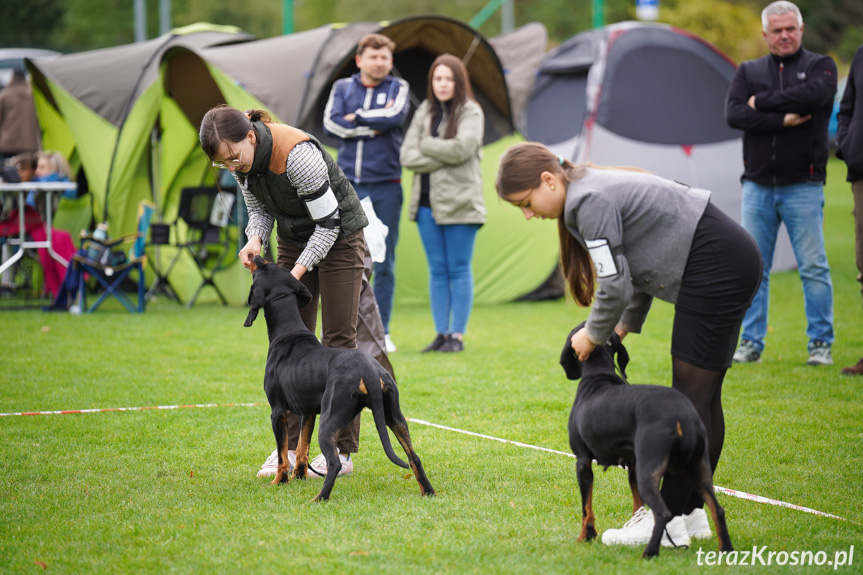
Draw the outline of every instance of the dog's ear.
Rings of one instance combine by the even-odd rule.
[[[625,370],[629,362],[629,355],[619,336],[615,333],[613,333],[610,341],[612,345],[612,349],[616,353],[618,366],[621,372],[623,379],[626,379],[626,374]]]
[[[263,305],[263,297],[259,290],[255,290],[255,284],[253,283],[249,290],[248,303],[250,310],[244,323],[244,327],[251,327],[257,316],[260,309]]]
[[[569,380],[576,380],[581,378],[581,363],[572,348],[571,338],[578,330],[582,328],[584,324],[582,323],[571,331],[567,337],[560,358],[560,363],[566,375]]]
[[[301,281],[296,279],[292,274],[288,274],[289,278],[289,285],[296,295],[298,307],[300,309],[311,303],[312,295],[308,289]]]

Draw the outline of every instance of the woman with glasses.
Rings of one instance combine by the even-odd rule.
[[[363,228],[369,223],[356,193],[335,161],[312,135],[290,126],[273,122],[266,112],[258,110],[243,112],[225,105],[210,109],[203,118],[199,135],[201,147],[216,168],[226,168],[238,183],[249,213],[249,222],[245,232],[249,240],[238,254],[242,264],[250,269],[252,258],[266,247],[274,226],[277,232],[277,265],[287,269],[309,289],[313,297],[311,303],[300,310],[303,322],[310,331],[315,332],[319,298],[322,305],[322,344],[326,347],[352,349],[357,347],[358,310],[364,267],[365,242]],[[360,414],[341,436],[338,445],[342,466],[339,476],[350,473],[354,467],[350,455],[358,450]],[[299,421],[297,415],[288,413],[288,445],[291,468],[295,463],[295,452],[299,435]],[[274,450],[258,473],[259,478],[274,475],[278,464],[278,455]],[[326,476],[326,461],[321,455],[310,463],[309,477]]]

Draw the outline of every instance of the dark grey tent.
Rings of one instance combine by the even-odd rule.
[[[670,178],[712,191],[712,201],[736,220],[740,220],[742,157],[742,133],[728,127],[724,119],[724,99],[736,65],[714,46],[688,32],[667,25],[624,22],[592,30],[575,36],[549,53],[542,63],[521,128],[528,139],[545,143],[554,151],[577,162],[588,161],[598,164],[636,166]],[[774,257],[773,270],[794,268],[795,262],[786,232],[782,232]]]
[[[412,102],[416,107],[427,95],[427,75],[432,62],[440,54],[449,53],[461,58],[468,70],[477,100],[482,105],[486,120],[485,145],[514,132],[513,118],[503,66],[490,43],[475,30],[461,21],[441,16],[416,16],[400,20],[374,30],[392,39],[397,44],[394,56],[394,73],[404,78],[410,85]],[[330,88],[337,79],[347,77],[357,72],[354,58],[356,41],[333,63],[325,82],[311,83],[298,125],[320,137],[326,143],[337,144],[323,130],[323,115]],[[315,75],[326,72],[325,66],[317,65]],[[325,51],[336,56],[332,47],[327,46]]]

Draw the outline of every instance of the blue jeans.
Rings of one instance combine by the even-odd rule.
[[[785,224],[789,234],[803,286],[805,312],[807,320],[807,336],[811,342],[817,340],[832,344],[834,340],[833,319],[833,295],[831,277],[824,244],[823,221],[824,192],[822,184],[809,182],[782,186],[767,186],[744,180],[742,191],[742,225],[754,238],[761,252],[764,263],[762,282],[744,319],[742,339],[751,340],[759,351],[763,350],[768,321],[769,293],[769,278],[778,231],[781,223]]]
[[[437,333],[444,334],[460,333],[464,334],[473,303],[473,287],[472,260],[476,234],[480,226],[476,224],[439,225],[433,220],[431,208],[419,207],[417,217],[418,228],[428,261],[430,300],[432,315]]]
[[[400,217],[403,201],[403,191],[400,183],[396,182],[370,183],[352,183],[360,199],[367,197],[371,199],[376,215],[389,229],[386,241],[386,256],[384,261],[374,263],[372,281],[374,294],[378,304],[385,333],[389,333],[389,325],[393,304],[395,284],[395,250],[398,239]]]

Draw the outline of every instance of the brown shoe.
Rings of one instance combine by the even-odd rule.
[[[841,371],[842,374],[849,375],[863,375],[863,358],[861,358],[856,365],[848,367],[843,368]]]

